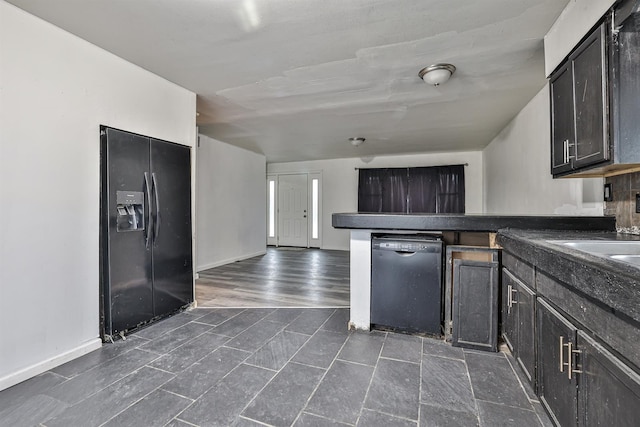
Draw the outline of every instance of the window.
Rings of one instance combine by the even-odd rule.
[[[410,213],[465,213],[464,165],[445,166],[406,168],[360,169],[359,173],[358,196],[358,212]]]
[[[268,183],[269,215],[268,222],[269,226],[268,237],[276,237],[275,224],[275,181],[270,179]]]
[[[312,239],[318,239],[319,233],[318,209],[319,201],[318,186],[319,180],[315,177],[312,181]]]

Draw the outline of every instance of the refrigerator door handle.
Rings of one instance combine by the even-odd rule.
[[[148,207],[147,214],[147,223],[145,229],[146,234],[145,237],[145,246],[147,249],[150,247],[151,227],[152,218],[151,213],[151,198],[149,180],[148,173],[144,172],[145,189],[145,193]]]
[[[155,171],[152,175],[152,182],[154,191],[155,201],[155,218],[154,227],[155,225],[154,234],[154,245],[158,238],[161,220],[160,215],[160,205],[158,193],[158,187],[156,175]]]

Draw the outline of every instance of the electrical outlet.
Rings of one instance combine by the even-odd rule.
[[[613,201],[612,184],[610,183],[608,183],[604,185],[604,200],[605,202],[609,202]]]
[[[636,195],[635,212],[636,213],[640,213],[640,193],[637,193]]]

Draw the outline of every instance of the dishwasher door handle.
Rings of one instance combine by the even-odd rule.
[[[395,251],[395,253],[401,256],[406,257],[412,256],[416,254],[418,252],[412,251],[414,252],[402,251]]]

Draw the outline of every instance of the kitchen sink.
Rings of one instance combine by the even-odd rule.
[[[639,266],[640,268],[640,255],[611,255],[610,258],[620,261]]]
[[[597,240],[549,240],[548,242],[553,244],[567,247],[601,257],[607,258],[640,267],[640,241]]]
[[[640,241],[628,241],[606,240],[551,240],[547,242],[567,247],[597,255],[603,255],[607,256],[618,255],[633,255],[640,256]]]

